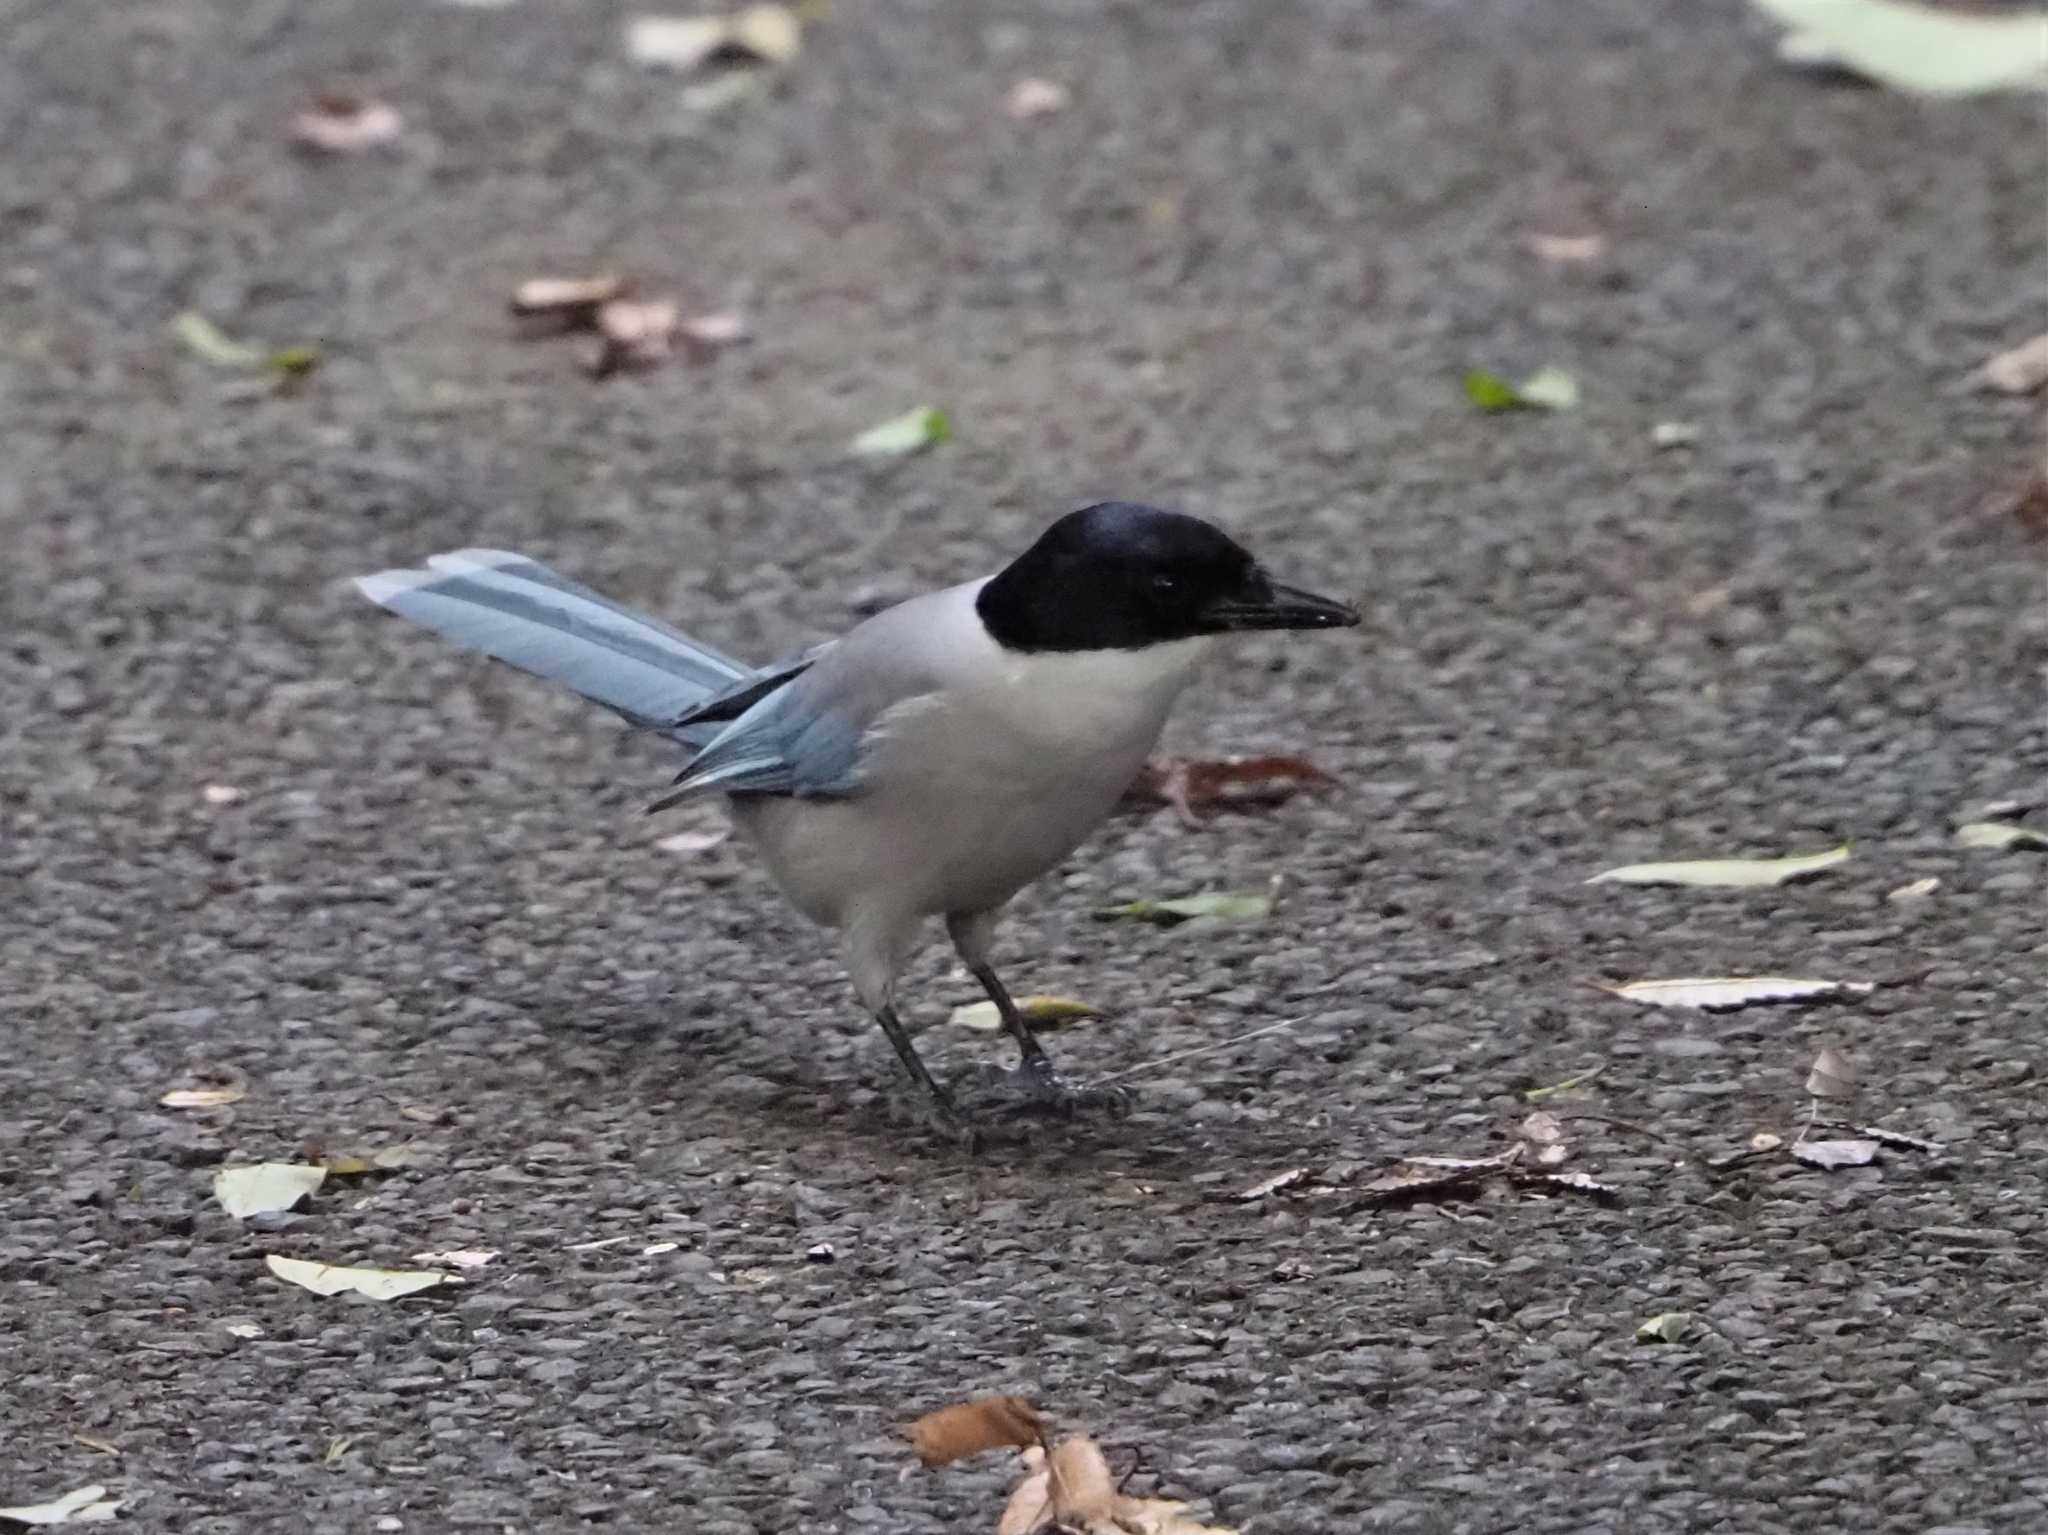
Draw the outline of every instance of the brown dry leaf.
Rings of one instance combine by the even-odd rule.
[[[1188,825],[1199,824],[1199,810],[1217,807],[1278,804],[1300,791],[1332,786],[1337,780],[1304,758],[1281,755],[1206,760],[1165,756],[1147,761],[1128,792],[1126,798],[1170,804]]]
[[[1551,233],[1530,233],[1525,241],[1529,249],[1540,260],[1555,266],[1589,265],[1600,261],[1605,254],[1607,246],[1605,237],[1597,233],[1570,235]]]
[[[1844,1098],[1853,1096],[1856,1090],[1857,1072],[1848,1058],[1830,1045],[1822,1049],[1814,1060],[1805,1084],[1806,1093],[1817,1098]]]
[[[1044,1443],[1044,1420],[1027,1399],[1016,1395],[989,1395],[936,1410],[914,1421],[906,1432],[916,1452],[928,1469],[990,1449],[1006,1446],[1021,1448]]]
[[[2048,333],[2044,333],[1988,360],[1979,371],[1978,380],[1984,386],[2006,394],[2030,394],[2048,384]]]
[[[511,312],[517,317],[552,321],[557,330],[594,328],[600,306],[627,295],[630,284],[618,274],[603,274],[586,278],[539,277],[524,281],[516,288],[510,303]]]
[[[1011,1493],[998,1526],[997,1535],[1031,1535],[1051,1521],[1050,1487],[1045,1452],[1041,1447],[1034,1445],[1023,1450],[1021,1455],[1027,1474]]]
[[[1070,96],[1067,88],[1059,83],[1037,78],[1026,78],[1018,81],[1005,98],[1005,111],[1012,119],[1023,120],[1059,112],[1069,104]]]
[[[401,114],[387,104],[340,93],[328,93],[317,98],[312,108],[295,116],[290,134],[297,143],[326,154],[356,153],[395,142],[404,130]]]
[[[1047,1462],[1054,1522],[1088,1529],[1112,1520],[1120,1498],[1100,1447],[1089,1437],[1077,1435],[1066,1438],[1051,1450]]]

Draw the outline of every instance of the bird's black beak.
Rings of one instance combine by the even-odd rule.
[[[1217,633],[1268,630],[1298,630],[1356,626],[1362,621],[1358,611],[1342,602],[1273,582],[1258,572],[1241,588],[1203,607],[1204,628]]]

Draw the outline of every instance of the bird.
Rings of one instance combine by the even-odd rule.
[[[1316,630],[1358,625],[1356,607],[1275,580],[1252,554],[1219,527],[1194,515],[1130,502],[1100,502],[1063,515],[996,574],[914,596],[793,659],[758,670],[514,552],[471,547],[355,579],[362,596],[459,644],[567,688],[692,753],[650,811],[718,795],[788,901],[811,921],[837,932],[852,986],[938,1121],[971,1137],[970,1121],[919,1055],[899,1013],[898,980],[932,919],[938,919],[1015,1043],[1024,1105],[1068,1112],[1091,1096],[1063,1080],[991,963],[998,918],[1015,894],[1065,860],[1116,807],[1152,753],[1172,708],[1222,638],[1247,631]]]

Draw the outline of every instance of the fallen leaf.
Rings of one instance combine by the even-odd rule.
[[[1733,1010],[1752,1005],[1830,1000],[1870,994],[1875,983],[1777,977],[1751,977],[1747,978],[1687,978],[1641,981],[1620,985],[1600,983],[1601,989],[1628,1000],[1659,1006],[1696,1008],[1711,1011]]]
[[[1978,379],[1985,386],[2006,394],[2030,394],[2048,384],[2048,333],[2043,333],[2016,347],[1992,357],[1979,370]]]
[[[213,1194],[229,1215],[239,1220],[252,1216],[289,1210],[316,1191],[326,1179],[327,1169],[322,1166],[280,1163],[264,1163],[222,1168],[213,1179]]]
[[[1821,1141],[1799,1141],[1790,1146],[1790,1153],[1797,1160],[1808,1165],[1830,1170],[1845,1167],[1863,1166],[1873,1162],[1880,1150],[1879,1142],[1871,1139],[1859,1138]]]
[[[238,1339],[251,1340],[264,1336],[264,1329],[259,1325],[250,1321],[237,1321],[224,1324],[224,1330]]]
[[[664,17],[642,16],[633,18],[627,25],[626,44],[628,55],[638,63],[690,72],[706,64],[729,42],[732,22],[725,16]]]
[[[659,1256],[679,1249],[680,1243],[671,1240],[658,1242],[642,1247],[641,1256]]]
[[[1308,1178],[1310,1170],[1306,1165],[1285,1170],[1249,1187],[1236,1196],[1238,1200],[1248,1202],[1260,1200],[1280,1191],[1297,1186]]]
[[[894,457],[909,455],[944,441],[951,435],[951,425],[945,413],[933,407],[919,407],[861,433],[850,442],[849,451],[857,456]]]
[[[419,1263],[469,1269],[485,1266],[498,1256],[497,1250],[456,1249],[418,1253],[412,1255],[412,1261]]]
[[[1484,412],[1501,412],[1527,409],[1564,410],[1577,405],[1579,397],[1578,385],[1572,375],[1556,367],[1545,367],[1517,387],[1493,373],[1482,369],[1469,370],[1464,378],[1464,390],[1470,402]]]
[[[727,47],[766,64],[787,64],[800,52],[802,25],[796,14],[783,4],[764,3],[747,6],[732,17],[728,26]]]
[[[301,145],[329,154],[357,153],[396,142],[403,132],[403,117],[386,103],[340,94],[329,94],[319,97],[312,108],[294,117],[290,136]]]
[[[1652,430],[1651,439],[1653,446],[1661,450],[1670,450],[1694,445],[1699,439],[1699,429],[1691,423],[1674,421],[1656,423]]]
[[[319,1158],[320,1163],[332,1177],[365,1176],[370,1173],[399,1171],[409,1168],[430,1165],[441,1157],[443,1148],[419,1142],[406,1142],[377,1149],[366,1154],[334,1154]]]
[[[926,1467],[935,1467],[996,1447],[1009,1446],[1020,1448],[1044,1443],[1044,1420],[1026,1398],[1014,1395],[991,1395],[936,1410],[917,1419],[906,1431],[913,1447]]]
[[[1758,1132],[1749,1139],[1748,1146],[1752,1152],[1765,1153],[1782,1148],[1784,1143],[1781,1136],[1770,1132]]]
[[[738,344],[748,340],[751,334],[744,316],[734,310],[681,319],[676,326],[677,337],[701,353],[708,353],[723,347]]]
[[[1525,238],[1528,249],[1542,261],[1557,266],[1594,264],[1606,254],[1607,243],[1605,237],[1597,233],[1566,235],[1551,233],[1531,233]]]
[[[1337,780],[1305,759],[1296,756],[1266,755],[1210,760],[1165,756],[1148,760],[1126,794],[1126,799],[1149,800],[1173,806],[1187,824],[1199,824],[1198,810],[1216,806],[1280,803],[1301,790],[1327,787]]]
[[[202,797],[206,803],[213,806],[225,806],[240,803],[246,796],[243,790],[236,786],[217,784],[209,784],[202,790]]]
[[[1233,1529],[1199,1522],[1189,1517],[1187,1504],[1168,1499],[1137,1499],[1120,1496],[1113,1518],[1114,1527],[1130,1535],[1238,1535]]]
[[[1054,1523],[1087,1527],[1112,1519],[1119,1498],[1109,1468],[1099,1446],[1090,1438],[1078,1435],[1065,1438],[1048,1453],[1047,1466]]]
[[[413,1271],[337,1266],[268,1254],[265,1261],[270,1271],[279,1278],[323,1296],[352,1292],[379,1301],[395,1299],[446,1283],[450,1276],[437,1271]]]
[[[242,1101],[246,1096],[246,1090],[236,1084],[212,1088],[171,1090],[158,1099],[161,1106],[180,1109],[203,1109],[220,1107]]]
[[[1889,904],[1902,904],[1920,900],[1934,893],[1943,883],[1938,877],[1928,877],[1910,883],[1890,891],[1885,898]]]
[[[1028,1021],[1042,1026],[1055,1027],[1087,1018],[1100,1016],[1098,1009],[1080,1000],[1056,995],[1034,994],[1014,999],[1018,1009]],[[949,1018],[951,1024],[981,1032],[994,1032],[1003,1028],[1000,1015],[994,1001],[984,1001],[955,1007]]]
[[[1941,1142],[1879,1127],[1860,1126],[1853,1128],[1855,1138],[1873,1141],[1884,1147],[1913,1150],[1928,1154],[1939,1154],[1947,1148]]]
[[[183,343],[204,361],[219,367],[250,367],[261,363],[264,353],[258,348],[235,341],[204,315],[188,310],[177,315],[172,323],[174,332]],[[207,795],[209,803],[232,803],[234,799],[220,800],[213,798],[214,788],[227,786],[210,786]],[[237,799],[240,791],[231,791]]]
[[[1822,1049],[1814,1060],[1805,1084],[1805,1092],[1816,1098],[1844,1098],[1854,1096],[1856,1089],[1856,1072],[1852,1063],[1838,1050],[1830,1046]]]
[[[1563,1140],[1563,1127],[1561,1121],[1551,1113],[1539,1110],[1528,1114],[1520,1128],[1520,1136],[1526,1141],[1539,1145],[1552,1144]]]
[[[660,839],[655,845],[658,850],[675,854],[696,854],[711,850],[725,842],[731,835],[730,827],[718,827],[677,833]]]
[[[625,295],[629,289],[625,279],[614,273],[585,278],[542,277],[527,280],[517,287],[510,302],[511,313],[522,318],[545,318],[557,321],[562,328],[587,328],[595,326],[599,306]]]
[[[1020,1453],[1028,1474],[1013,1490],[1006,1504],[997,1529],[997,1535],[1032,1535],[1051,1521],[1050,1473],[1046,1468],[1045,1451],[1033,1444]]]
[[[1823,45],[1827,62],[1879,83],[1926,95],[1948,96],[2048,86],[2048,19],[2039,12],[1977,14],[1896,0],[1752,0],[1766,14]],[[1805,45],[1808,62],[1819,61],[1813,44]]]
[[[1012,119],[1024,120],[1058,112],[1069,104],[1070,96],[1067,88],[1058,83],[1038,78],[1024,78],[1015,84],[1005,98],[1005,110]]]
[[[1634,1336],[1637,1343],[1677,1343],[1692,1329],[1693,1315],[1688,1312],[1668,1312],[1653,1316],[1638,1325]]]
[[[95,1484],[81,1487],[47,1503],[0,1508],[0,1519],[28,1526],[55,1526],[74,1523],[104,1522],[112,1520],[121,1505],[119,1500],[108,1500],[105,1486]]]
[[[1217,892],[1165,900],[1142,899],[1122,905],[1098,910],[1097,916],[1104,919],[1134,919],[1167,926],[1198,918],[1222,922],[1253,921],[1265,918],[1271,911],[1271,897],[1255,892]]]
[[[1983,821],[1964,824],[1958,828],[1955,838],[1957,845],[1966,849],[2012,849],[2048,850],[2048,832],[2026,826],[1999,822]]]
[[[1821,853],[1770,858],[1741,858],[1635,864],[1608,870],[1589,878],[1586,883],[1658,884],[1703,887],[1747,888],[1774,886],[1815,874],[1849,859],[1850,850],[1847,844]]]

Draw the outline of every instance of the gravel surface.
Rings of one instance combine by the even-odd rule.
[[[2048,1528],[2048,1125],[2041,1088],[2045,857],[1951,846],[1975,806],[2044,792],[2045,545],[2011,505],[2039,453],[2040,404],[1970,391],[1969,369],[2041,328],[2047,145],[2037,100],[1929,105],[1776,67],[1768,28],[1735,3],[1014,4],[840,3],[765,97],[706,114],[625,57],[614,4],[0,3],[4,324],[0,710],[0,1504],[106,1482],[137,1527],[183,1531],[992,1531],[1010,1467],[906,1473],[905,1420],[966,1393],[1024,1390],[1155,1485],[1248,1532],[2015,1532]],[[913,590],[991,569],[1058,511],[1114,494],[1184,506],[1235,525],[1281,570],[1363,602],[1364,631],[1249,641],[1178,720],[1181,750],[1312,749],[1340,790],[1185,831],[1168,811],[1125,817],[1019,903],[1002,951],[1017,988],[1083,995],[1109,1013],[1052,1041],[1068,1071],[1098,1077],[1293,1017],[1298,1025],[1148,1071],[1131,1119],[1050,1127],[970,1159],[901,1122],[887,1042],[858,1016],[835,960],[738,854],[657,847],[696,821],[639,814],[673,763],[589,709],[376,614],[343,578],[465,542],[517,547],[753,657],[786,654]],[[609,267],[755,321],[758,339],[709,363],[592,382],[581,340],[515,340],[502,302],[522,277]],[[1286,1167],[1503,1150],[1538,1087],[1605,1066],[1548,1103],[1616,1204],[1510,1188],[1397,1210],[1226,1196]],[[1861,1068],[1856,1117],[1944,1143],[1831,1174],[1775,1156],[1714,1168],[1758,1131],[1797,1132],[1809,1060],[1832,1041]],[[301,1214],[230,1221],[208,1195],[218,1165],[414,1142],[425,1165],[328,1184]],[[1589,981],[1760,972],[1881,981],[1854,1002],[1709,1015],[1632,1007]],[[1857,855],[1813,882],[1754,892],[1585,886],[1599,868],[1647,857],[1815,850],[1844,840]],[[499,1253],[460,1286],[387,1304],[316,1298],[268,1275],[265,1253],[384,1265],[463,1246]],[[314,161],[286,143],[289,115],[336,87],[388,99],[408,120],[395,152]],[[244,338],[319,345],[325,364],[291,395],[260,394],[170,339],[186,307]],[[1092,921],[1106,902],[1276,882],[1270,921],[1203,933]],[[908,979],[935,1066],[966,1072],[1004,1048],[942,1021],[978,991],[935,947]],[[1479,415],[1458,376],[1554,364],[1584,384],[1570,414]],[[882,469],[847,461],[849,436],[925,401],[954,414],[955,441]],[[1069,85],[1066,111],[1018,123],[1000,103],[1027,74]],[[1606,234],[1592,267],[1547,267],[1527,233]],[[220,1111],[160,1109],[160,1094],[230,1075],[248,1097]],[[1637,1344],[1638,1323],[1677,1310],[1696,1319],[1677,1343]],[[1696,426],[1691,449],[1653,447],[1660,421]]]

